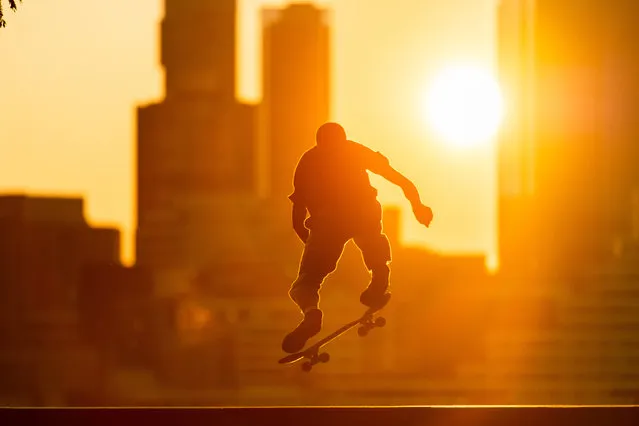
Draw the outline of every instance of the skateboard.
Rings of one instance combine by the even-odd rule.
[[[319,353],[320,349],[338,337],[355,327],[359,325],[358,334],[361,337],[365,337],[371,329],[385,326],[386,322],[385,318],[380,316],[374,319],[374,314],[381,310],[386,304],[379,308],[370,308],[359,318],[343,326],[334,332],[307,348],[299,352],[288,355],[278,361],[281,364],[292,364],[304,358],[308,359],[300,366],[304,372],[310,372],[312,368],[315,364],[328,362],[331,356],[326,352]]]

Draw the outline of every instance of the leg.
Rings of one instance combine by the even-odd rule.
[[[338,261],[342,254],[347,238],[327,232],[323,232],[311,231],[303,252],[299,268],[298,276],[291,286],[289,292],[289,296],[298,306],[303,313],[313,309],[318,309],[320,297],[319,294],[321,286],[325,278],[336,269]]]
[[[361,251],[366,266],[372,275],[370,284],[362,294],[360,299],[363,304],[370,307],[386,304],[388,296],[386,296],[390,282],[390,272],[389,263],[391,260],[391,248],[388,238],[379,230],[376,232],[371,232],[354,237],[354,241]]]
[[[306,243],[300,264],[298,276],[289,290],[289,295],[304,314],[304,318],[293,331],[286,336],[282,343],[282,348],[285,352],[292,353],[302,349],[308,339],[317,334],[321,330],[322,320],[322,313],[319,307],[319,292],[325,277],[335,270],[338,261],[343,251],[344,245],[348,239],[330,232],[318,232],[312,230]]]

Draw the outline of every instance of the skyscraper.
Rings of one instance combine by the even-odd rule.
[[[232,102],[235,97],[236,81],[235,77],[236,15],[236,0],[165,0],[165,16],[161,24],[161,62],[165,69],[167,98],[188,94],[211,94]]]
[[[504,271],[529,271],[534,268],[541,272],[556,274],[572,273],[613,254],[613,247],[624,242],[632,242],[633,198],[639,186],[639,177],[635,166],[639,152],[634,143],[639,133],[639,126],[632,117],[639,101],[639,49],[634,42],[639,5],[629,0],[610,2],[602,0],[577,1],[523,0],[502,0],[499,9],[499,68],[509,107],[509,113],[499,145],[499,237],[501,265]]]
[[[302,153],[313,145],[316,129],[330,118],[330,32],[328,12],[311,4],[290,4],[284,10],[270,9],[263,11],[263,99],[260,108],[260,132],[266,156],[265,160],[266,192],[271,199],[286,202],[286,198],[292,191],[292,177],[295,166]]]
[[[498,205],[499,226],[498,235],[501,269],[505,271],[515,266],[519,268],[531,266],[531,225],[529,212],[533,195],[533,184],[534,180],[533,165],[534,154],[532,119],[530,111],[532,104],[532,74],[534,63],[532,46],[533,36],[531,16],[532,10],[532,2],[525,0],[517,1],[502,1],[499,6],[498,27],[498,54],[500,81],[508,99],[508,111],[502,127],[498,149],[498,184],[499,188]]]
[[[165,70],[165,100],[138,108],[138,205],[137,262],[156,270],[196,270],[220,254],[231,254],[235,238],[228,234],[240,226],[233,222],[244,212],[253,195],[254,184],[253,129],[254,107],[237,103],[235,95],[236,0],[214,0],[188,1],[166,0],[165,15],[161,25],[161,61]]]

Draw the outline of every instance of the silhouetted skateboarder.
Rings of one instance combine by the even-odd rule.
[[[387,158],[381,154],[353,141],[347,140],[344,129],[337,123],[326,123],[319,127],[316,136],[316,145],[304,153],[297,165],[294,176],[294,192],[289,197],[292,202],[292,221],[295,232],[305,244],[299,267],[298,276],[290,288],[289,295],[302,311],[304,318],[293,331],[283,339],[282,348],[285,352],[292,353],[301,350],[309,339],[321,331],[323,314],[319,307],[319,294],[321,285],[326,276],[335,270],[346,243],[352,238],[361,251],[365,263],[372,276],[370,284],[360,296],[360,302],[368,307],[382,308],[390,298],[389,285],[391,250],[388,238],[382,232],[382,208],[377,199],[377,190],[371,186],[367,170],[379,175],[400,187],[409,201],[417,221],[428,227],[433,217],[431,209],[421,203],[415,184],[391,167]]]

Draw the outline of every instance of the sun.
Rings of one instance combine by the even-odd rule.
[[[426,94],[425,101],[426,119],[439,136],[443,138],[446,143],[456,146],[467,147],[489,142],[495,135],[500,125],[503,113],[503,102],[499,85],[489,72],[470,66],[458,66],[444,69],[437,75]]]

